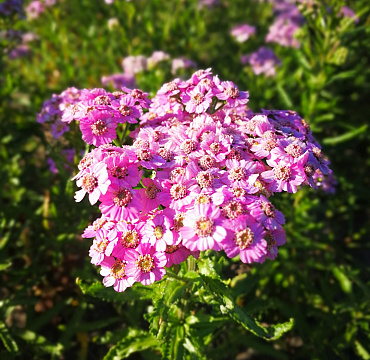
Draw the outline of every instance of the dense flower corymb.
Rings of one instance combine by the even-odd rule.
[[[167,267],[183,262],[190,256],[198,257],[200,251],[211,249],[225,252],[228,257],[238,256],[243,263],[261,262],[277,257],[279,247],[286,243],[284,215],[272,204],[273,193],[285,191],[295,193],[301,185],[324,186],[324,176],[331,176],[329,164],[305,120],[291,110],[264,110],[256,114],[246,107],[250,93],[241,90],[231,81],[222,81],[207,69],[197,71],[186,82],[178,79],[163,85],[151,101],[142,90],[122,87],[121,91],[110,93],[103,89],[83,90],[71,89],[47,102],[39,116],[39,121],[61,123],[68,127],[73,120],[79,122],[83,140],[95,148],[85,155],[78,166],[79,171],[74,178],[81,189],[76,192],[75,201],[81,201],[87,193],[92,205],[99,201],[102,216],[84,230],[83,237],[93,238],[89,253],[93,264],[100,266],[104,284],[120,292],[138,282],[148,285],[163,278]],[[133,145],[115,146],[116,130],[126,122],[140,125],[131,134]],[[125,66],[140,66],[140,59],[128,59]]]

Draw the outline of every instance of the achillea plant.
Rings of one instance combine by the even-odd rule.
[[[60,106],[57,111],[51,106],[51,115],[57,114],[62,123],[79,122],[83,141],[95,147],[83,157],[79,165],[79,172],[74,178],[81,189],[76,192],[75,201],[80,201],[87,195],[92,206],[98,202],[102,216],[84,231],[83,237],[94,238],[89,254],[93,264],[100,266],[104,285],[121,293],[137,281],[147,286],[163,278],[167,267],[183,262],[191,255],[197,258],[200,252],[211,249],[224,252],[230,259],[238,255],[243,263],[264,262],[267,258],[272,260],[278,255],[278,248],[286,242],[284,215],[270,202],[274,193],[283,191],[295,193],[299,186],[308,185],[316,188],[317,173],[330,175],[329,163],[325,158],[307,123],[295,111],[265,110],[255,115],[246,105],[249,99],[249,92],[241,91],[232,81],[222,81],[208,69],[196,71],[188,81],[175,80],[163,86],[151,101],[142,90],[125,88],[113,94],[102,89],[85,90],[71,90],[75,96],[62,111]],[[133,145],[123,145],[124,139],[118,139],[116,130],[126,123],[134,123],[139,119],[139,127],[129,135],[133,138]],[[40,119],[45,118],[45,108]]]

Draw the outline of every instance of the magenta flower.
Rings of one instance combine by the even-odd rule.
[[[111,156],[104,159],[105,163],[106,163],[109,176],[112,183],[118,186],[121,185],[128,185],[134,187],[140,182],[142,175],[142,170],[139,171],[137,164],[133,163],[128,157],[126,153],[122,154],[117,154],[117,156]]]
[[[187,212],[183,221],[184,226],[179,229],[183,240],[183,245],[192,251],[199,250],[203,251],[209,249],[213,249],[217,251],[221,249],[220,243],[226,236],[226,232],[222,225],[221,210],[217,207],[210,204],[200,204],[198,205],[194,205],[194,209]]]
[[[225,226],[228,230],[227,235],[222,242],[223,249],[225,250],[227,256],[232,258],[240,254],[240,260],[245,263],[259,262],[263,262],[267,254],[267,245],[266,240],[263,239],[265,232],[260,224],[255,221],[251,216],[246,215],[238,217],[236,220],[230,221],[231,220],[225,222]]]
[[[149,242],[153,246],[155,246],[156,250],[163,252],[166,250],[166,245],[175,245],[177,241],[178,237],[176,233],[172,232],[173,223],[168,217],[163,214],[158,214],[151,220],[147,221],[147,222],[143,229],[143,233],[145,236],[144,242]]]
[[[280,211],[276,210],[274,206],[269,202],[267,198],[261,195],[259,200],[255,201],[248,205],[248,209],[250,210],[250,214],[259,222],[263,224],[268,230],[274,230],[282,228],[285,223],[285,217]]]
[[[112,232],[116,225],[116,222],[110,219],[103,216],[94,221],[92,225],[90,225],[85,229],[83,234],[82,235],[83,238],[86,238],[101,237],[103,236],[102,232],[105,230],[109,230]]]
[[[278,246],[283,246],[286,242],[286,237],[284,229],[282,227],[277,229],[273,230],[266,231],[266,233],[264,239],[266,240],[267,244],[267,257],[271,260],[275,259],[278,253]]]
[[[144,285],[149,285],[153,283],[162,279],[166,272],[163,266],[166,266],[167,260],[165,253],[156,251],[154,246],[153,246],[148,243],[141,244],[134,250],[128,250],[125,255],[125,260],[127,261],[126,270],[127,276],[133,277],[135,281],[140,281]]]
[[[106,257],[100,265],[101,265],[100,275],[104,276],[103,283],[104,286],[107,287],[113,286],[114,290],[118,292],[122,292],[126,290],[126,288],[130,287],[134,284],[135,280],[131,277],[127,276],[126,271],[126,266],[127,262],[123,260],[119,259],[115,259],[114,257]]]
[[[117,121],[109,111],[103,111],[93,110],[88,113],[88,119],[80,121],[80,127],[82,134],[82,138],[86,143],[91,144],[98,146],[111,143],[117,137],[116,132]]]
[[[161,182],[155,179],[154,180],[147,178],[142,179],[142,184],[146,187],[143,189],[139,189],[140,194],[143,207],[142,211],[145,213],[154,209],[157,209],[159,205],[168,206],[171,200],[170,194],[168,190],[162,187]]]
[[[112,108],[118,111],[121,117],[118,122],[126,122],[134,124],[137,123],[137,118],[138,118],[143,115],[142,108],[140,105],[135,105],[137,100],[130,95],[126,95],[120,97],[119,101],[113,101],[112,106]]]
[[[82,187],[82,189],[76,192],[75,197],[76,202],[80,202],[84,197],[87,192],[89,195],[89,200],[92,206],[99,200],[100,196],[106,194],[106,193],[111,182],[108,178],[108,174],[106,166],[104,163],[98,163],[92,165],[84,171],[84,175],[79,178],[76,183],[78,187]]]
[[[286,191],[294,194],[297,190],[297,186],[302,184],[305,181],[306,177],[304,170],[304,165],[306,164],[308,156],[308,152],[307,152],[299,158],[296,162],[283,162],[281,161],[274,166],[272,170],[265,171],[261,173],[261,177],[265,182],[270,184],[269,190],[276,192]],[[270,164],[274,164],[271,161]]]
[[[218,99],[223,100],[227,100],[228,105],[230,106],[234,106],[245,105],[249,100],[249,93],[246,91],[239,91],[238,88],[233,82],[229,81],[226,81],[219,84],[218,83],[218,87],[221,92],[220,94],[216,95]]]
[[[165,253],[167,260],[167,262],[166,267],[170,267],[174,264],[179,264],[186,260],[191,253],[191,251],[182,245],[180,244],[178,245],[167,245],[166,248]]]
[[[99,207],[103,215],[112,219],[119,221],[125,220],[126,221],[133,221],[138,218],[139,213],[142,207],[141,201],[140,201],[137,190],[131,189],[128,187],[112,185],[107,193],[100,198],[101,203]]]
[[[135,249],[141,242],[144,236],[142,232],[145,222],[141,221],[133,224],[120,221],[117,225],[117,235],[115,239],[108,244],[105,254],[109,256],[112,255],[123,260],[125,252],[129,249]]]

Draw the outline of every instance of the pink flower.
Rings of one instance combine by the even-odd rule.
[[[231,33],[232,36],[236,38],[237,41],[241,43],[247,41],[251,35],[254,35],[256,31],[256,28],[247,24],[242,24],[244,25],[240,25],[233,27],[233,28],[230,33]]]
[[[274,166],[272,170],[265,171],[261,173],[261,177],[265,182],[270,184],[269,190],[276,192],[286,191],[294,194],[297,190],[297,186],[302,184],[306,178],[303,165],[307,162],[308,152],[307,152],[299,158],[296,162],[283,162],[281,161]],[[272,161],[270,164],[274,164]]]
[[[144,236],[142,230],[146,222],[140,221],[133,224],[120,221],[117,225],[117,235],[115,239],[108,244],[105,254],[109,256],[112,255],[123,260],[125,252],[129,249],[135,249],[141,242]]]
[[[133,221],[138,218],[139,213],[142,207],[142,205],[138,195],[137,190],[131,189],[129,187],[112,185],[109,189],[106,194],[101,197],[100,201],[102,202],[99,207],[103,215],[115,220],[120,221],[124,220],[127,221]]]
[[[254,220],[251,216],[245,215],[231,221],[226,221],[225,226],[228,230],[227,235],[222,242],[222,245],[228,257],[232,258],[240,254],[240,260],[245,263],[259,262],[263,262],[267,254],[266,246],[267,246],[266,240],[263,239],[265,233],[261,225]]]
[[[92,206],[99,200],[100,196],[106,194],[106,193],[111,182],[108,178],[108,174],[106,166],[104,163],[97,163],[86,169],[84,175],[79,178],[76,183],[78,187],[82,187],[82,189],[76,192],[75,197],[76,202],[80,202],[84,197],[87,192],[89,195],[89,200]]]
[[[237,106],[246,104],[249,100],[249,93],[246,91],[239,91],[237,86],[232,82],[230,81],[226,81],[219,84],[218,83],[218,87],[221,92],[219,95],[216,95],[218,99],[223,100],[227,100],[228,105],[231,106]]]
[[[183,245],[192,251],[199,250],[203,251],[209,249],[213,249],[217,251],[221,249],[219,244],[226,236],[226,232],[222,225],[221,210],[217,207],[210,204],[201,204],[197,205],[194,205],[194,209],[186,213],[185,217],[183,221],[184,226],[179,229],[183,240]]]
[[[199,113],[206,112],[212,102],[212,93],[209,89],[208,92],[203,84],[199,84],[192,90],[187,93],[187,96],[184,95],[183,100],[186,105],[185,110],[190,113]]]
[[[280,211],[276,210],[274,206],[262,194],[258,200],[253,202],[248,206],[250,213],[257,221],[261,223],[269,230],[281,229],[285,222],[285,217]]]
[[[114,257],[106,257],[100,265],[101,267],[100,274],[104,277],[103,281],[103,285],[107,287],[113,286],[114,290],[118,292],[122,292],[126,290],[126,288],[130,287],[134,284],[135,280],[131,277],[127,276],[126,271],[126,266],[127,262],[123,260],[119,259],[115,259]]]
[[[94,239],[92,244],[90,248],[89,255],[91,258],[91,263],[97,265],[101,264],[105,257],[105,255],[109,255],[106,250],[109,243],[114,240],[117,236],[117,232],[114,231],[104,230],[99,234],[100,236]]]
[[[148,243],[141,244],[134,250],[128,250],[125,255],[125,260],[127,261],[126,270],[127,275],[134,278],[135,281],[140,281],[144,285],[149,285],[153,283],[162,279],[166,272],[164,268],[167,262],[167,259],[165,253],[156,251],[155,247]]]
[[[82,134],[82,138],[86,143],[91,144],[98,146],[111,143],[117,137],[116,132],[117,121],[110,112],[104,111],[93,110],[88,113],[88,119],[80,121],[80,127]]]
[[[173,225],[173,223],[168,217],[163,214],[157,214],[152,220],[148,221],[143,229],[143,232],[145,236],[145,242],[149,242],[153,246],[155,246],[156,250],[163,252],[166,250],[166,245],[175,245],[178,237],[177,234],[173,233],[171,229]]]
[[[168,206],[171,200],[170,194],[168,190],[163,188],[160,181],[154,179],[154,180],[147,178],[142,179],[142,184],[146,187],[143,189],[139,189],[139,194],[140,192],[141,199],[143,206],[143,212],[145,213],[153,209],[157,209],[159,205]]]
[[[119,118],[119,122],[126,122],[134,124],[137,123],[137,118],[138,118],[143,114],[141,105],[135,105],[137,100],[130,95],[120,96],[119,102],[117,101],[112,103],[112,108],[118,111],[121,116],[122,120],[120,119]]]
[[[134,188],[140,181],[142,176],[142,170],[139,171],[137,163],[131,162],[126,153],[122,154],[117,154],[117,156],[110,156],[104,159],[105,164],[106,163],[109,176],[112,184],[118,185],[129,185]]]
[[[278,253],[278,246],[283,246],[286,242],[286,237],[284,229],[282,227],[277,229],[273,230],[266,231],[266,233],[264,239],[266,240],[267,244],[267,257],[272,260],[275,259]]]
[[[165,253],[167,260],[167,262],[166,267],[170,267],[174,264],[179,264],[186,260],[191,253],[191,251],[182,245],[180,244],[178,245],[167,245],[166,248]]]
[[[83,234],[82,235],[83,238],[86,238],[101,237],[104,235],[102,234],[104,230],[108,230],[112,231],[116,224],[116,222],[110,219],[103,216],[94,221],[92,225],[90,225],[85,229]]]

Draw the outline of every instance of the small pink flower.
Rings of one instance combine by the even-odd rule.
[[[127,276],[126,271],[126,266],[127,262],[123,260],[119,259],[115,259],[114,257],[106,257],[100,265],[101,267],[100,273],[103,277],[104,275],[103,284],[106,288],[107,287],[113,286],[114,290],[118,292],[122,292],[126,290],[126,288],[130,287],[134,284],[135,280],[131,277]]]
[[[203,84],[199,84],[192,90],[188,92],[187,96],[184,95],[184,102],[186,106],[185,110],[190,113],[199,113],[206,112],[212,102],[212,95],[211,91],[207,91]]]
[[[178,238],[177,233],[172,232],[173,222],[169,218],[162,213],[155,216],[152,220],[148,221],[143,229],[143,232],[145,236],[145,242],[149,242],[153,246],[155,246],[156,250],[159,251],[164,252],[167,245],[175,245]]]
[[[252,216],[245,215],[233,220],[225,221],[225,226],[228,230],[228,234],[222,242],[223,247],[228,257],[232,258],[240,254],[240,260],[245,263],[259,262],[263,262],[267,253],[266,245],[267,246],[266,240],[263,239],[265,233],[261,225],[254,220]]]
[[[93,110],[88,113],[88,118],[80,122],[80,127],[82,134],[82,138],[86,143],[91,144],[98,146],[111,143],[117,137],[116,132],[117,121],[110,112],[106,111]]]
[[[255,34],[256,30],[256,28],[247,24],[243,24],[243,25],[234,26],[230,33],[237,41],[241,43],[247,41],[250,37],[251,36]]]
[[[120,221],[124,220],[127,221],[133,221],[138,218],[139,213],[142,207],[142,205],[138,195],[137,190],[128,188],[130,187],[112,185],[109,189],[106,194],[101,197],[100,201],[102,202],[99,207],[103,215],[115,220]]]
[[[165,252],[167,260],[167,262],[166,267],[170,267],[174,264],[179,264],[186,260],[191,253],[191,251],[182,245],[180,244],[178,245],[167,245],[166,248]]]
[[[162,279],[166,272],[164,268],[167,262],[167,259],[165,253],[156,251],[155,247],[148,243],[141,244],[134,250],[128,250],[125,255],[125,260],[127,261],[126,270],[127,275],[134,278],[135,281],[140,281],[144,285],[149,285],[153,283]]]
[[[276,210],[274,206],[262,194],[259,199],[260,200],[255,201],[248,205],[248,209],[250,210],[250,214],[259,222],[263,224],[268,230],[274,230],[282,228],[285,223],[285,217],[280,211]]]
[[[115,231],[103,230],[98,238],[93,239],[93,243],[90,248],[89,255],[91,258],[91,263],[97,265],[98,265],[104,260],[105,256],[105,255],[109,255],[106,250],[109,243],[114,240],[117,236],[117,232]]]
[[[85,170],[84,175],[79,178],[76,182],[77,186],[82,187],[82,189],[76,192],[75,197],[76,202],[80,202],[84,197],[87,192],[89,195],[89,200],[92,206],[98,201],[100,197],[106,193],[111,182],[108,178],[108,174],[106,164],[101,162],[96,164],[91,165],[88,169]]]
[[[226,232],[222,225],[221,212],[219,208],[211,204],[201,204],[197,205],[194,205],[194,209],[186,213],[185,217],[183,221],[184,226],[179,229],[183,240],[183,245],[192,251],[199,250],[203,251],[209,249],[213,249],[217,251],[221,249],[219,243],[226,237]]]

